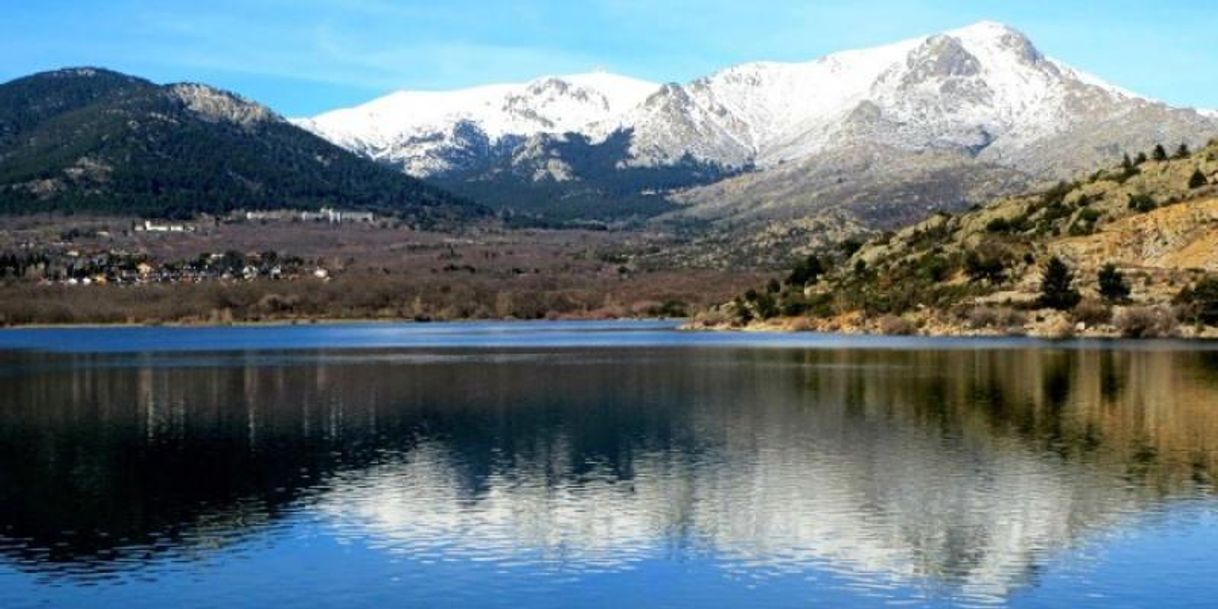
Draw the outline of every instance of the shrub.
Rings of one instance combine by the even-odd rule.
[[[1061,310],[1069,310],[1076,306],[1081,299],[1081,295],[1073,286],[1073,273],[1065,263],[1057,257],[1052,257],[1046,266],[1042,281],[1040,302],[1041,306]]]
[[[1062,318],[1058,320],[1045,330],[1045,337],[1057,340],[1067,340],[1075,337],[1077,333],[1076,324],[1067,319]]]
[[[757,316],[764,320],[768,320],[778,316],[781,312],[773,295],[769,292],[760,295],[754,303],[756,310]]]
[[[921,259],[919,270],[919,274],[925,278],[933,282],[941,282],[945,280],[950,276],[952,269],[952,265],[950,261],[943,256],[933,255],[927,255]]]
[[[1218,325],[1218,277],[1212,276],[1203,279],[1194,286],[1184,288],[1176,298],[1175,302],[1183,306],[1189,317],[1207,325]]]
[[[1181,143],[1177,149],[1174,158],[1177,159],[1183,159],[1187,158],[1191,155],[1191,151],[1187,143]]]
[[[658,305],[654,305],[648,308],[647,313],[652,316],[667,318],[684,318],[688,317],[688,305],[680,300],[673,299],[669,299]]]
[[[995,308],[983,306],[978,306],[969,311],[967,321],[969,326],[974,329],[999,328],[1010,328],[1024,325],[1027,321],[1022,314],[1010,308]]]
[[[1116,323],[1118,329],[1122,335],[1128,338],[1163,338],[1170,337],[1175,335],[1178,324],[1175,314],[1170,309],[1163,307],[1133,307],[1124,310],[1117,316]]]
[[[992,284],[1000,284],[1005,281],[1005,262],[1000,252],[993,251],[970,251],[965,257],[965,269],[972,282],[987,280]]]
[[[1009,222],[1006,218],[1000,217],[992,220],[986,225],[986,231],[993,233],[1005,233],[1009,231],[1011,227]]]
[[[1196,189],[1208,185],[1208,181],[1205,175],[1198,169],[1196,169],[1190,178],[1187,186],[1191,189]]]
[[[1157,144],[1154,148],[1152,154],[1152,158],[1156,161],[1163,161],[1167,160],[1168,156],[1166,151],[1162,144]]]
[[[1144,213],[1152,211],[1159,206],[1152,196],[1145,194],[1140,194],[1134,195],[1130,194],[1128,200],[1128,207],[1140,213]]]
[[[861,240],[854,238],[850,238],[838,244],[837,247],[843,258],[850,258],[862,248],[864,244]]]
[[[1145,163],[1147,160],[1145,153],[1139,153],[1136,162],[1131,160],[1127,154],[1124,156],[1121,168],[1121,173],[1115,178],[1118,183],[1123,183],[1134,176],[1140,173],[1138,166]]]
[[[1084,300],[1077,305],[1072,313],[1072,317],[1075,322],[1080,322],[1090,326],[1102,325],[1111,322],[1113,315],[1112,310],[1105,303],[1094,300]]]
[[[787,297],[782,300],[780,304],[780,311],[782,316],[787,317],[795,317],[803,315],[811,309],[810,303],[805,299],[801,297]]]
[[[1063,181],[1041,194],[1041,204],[1046,207],[1061,205],[1069,193],[1079,186],[1077,183],[1071,183]]]
[[[912,335],[916,333],[917,329],[913,323],[902,317],[894,315],[885,315],[878,320],[877,327],[880,333],[885,335],[902,336]]]
[[[788,285],[802,287],[817,283],[825,271],[824,265],[816,255],[810,255],[804,260],[797,264],[788,277],[786,281]]]
[[[1123,274],[1117,269],[1115,265],[1110,263],[1105,265],[1098,273],[1098,278],[1099,292],[1104,299],[1112,302],[1125,301],[1130,295],[1131,289]]]
[[[736,323],[741,324],[748,324],[754,320],[754,316],[751,309],[745,301],[741,298],[738,297],[733,303],[733,309],[735,313]]]

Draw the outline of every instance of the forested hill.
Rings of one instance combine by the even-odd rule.
[[[24,213],[36,211],[88,211],[178,217],[201,213],[222,213],[236,209],[313,208],[325,205],[365,208],[399,215],[426,224],[487,215],[486,208],[339,148],[291,124],[264,107],[226,92],[198,84],[158,85],[142,79],[101,69],[77,68],[32,75],[0,85],[0,213]]]

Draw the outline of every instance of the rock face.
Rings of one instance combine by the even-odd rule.
[[[181,101],[201,119],[211,122],[227,122],[247,127],[260,123],[283,120],[265,107],[230,93],[199,84],[189,83],[169,86],[167,92]]]
[[[829,205],[847,209],[866,225],[886,227],[938,209],[956,210],[1048,179],[1066,178],[1119,158],[1122,151],[1183,142],[1198,145],[1218,132],[1214,113],[1172,108],[1117,88],[1044,56],[1024,35],[999,23],[984,22],[962,29],[867,50],[837,53],[806,63],[753,63],[733,67],[683,85],[650,83],[604,74],[540,79],[530,83],[439,93],[399,92],[357,108],[336,111],[296,123],[346,148],[460,189],[462,184],[512,183],[515,189],[560,181],[598,197],[602,210],[643,191],[658,192],[685,208],[674,214],[736,225],[818,215]],[[578,135],[599,156],[616,155],[611,166],[619,170],[667,168],[698,173],[677,179],[672,171],[657,172],[664,180],[598,188],[615,177],[586,167],[564,145]],[[603,147],[615,134],[626,137],[627,146]],[[559,202],[565,191],[546,186]]]

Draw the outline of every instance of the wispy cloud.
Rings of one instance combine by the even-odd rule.
[[[148,55],[157,62],[354,86],[370,89],[389,89],[403,87],[448,87],[464,81],[471,83],[508,79],[516,80],[541,74],[585,70],[605,63],[604,58],[554,46],[483,42],[456,35],[394,35],[394,23],[380,23],[374,36],[364,27],[354,27],[350,13],[337,20],[320,15],[315,20],[257,21],[226,14],[149,12],[140,16],[144,30],[163,34],[159,48]],[[356,5],[360,11],[386,17],[417,19],[436,11],[397,6],[383,0],[362,0]],[[313,4],[330,5],[326,0],[314,0]]]

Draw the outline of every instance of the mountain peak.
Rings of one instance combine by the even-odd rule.
[[[948,31],[947,33],[952,35],[973,36],[980,36],[999,37],[1011,34],[1022,36],[1024,35],[1016,29],[1004,23],[992,20],[983,20],[963,27]]]
[[[7,84],[22,82],[32,83],[58,81],[70,81],[92,83],[88,86],[111,85],[151,85],[152,83],[143,79],[107,69],[88,66],[78,66],[76,67],[68,67],[36,73],[16,79]]]
[[[1044,57],[1027,36],[1019,30],[1005,24],[994,21],[982,21],[965,27],[949,31],[944,34],[962,40],[966,46],[1001,51],[1011,52],[1025,62],[1034,64],[1042,61]]]
[[[1085,165],[1112,148],[1114,138],[1104,125],[1141,108],[1139,99],[1086,74],[1044,57],[1024,34],[1002,22],[982,21],[965,27],[866,49],[840,51],[805,63],[757,62],[740,64],[682,84],[658,84],[600,71],[542,78],[523,84],[429,94],[406,94],[351,111],[333,112],[300,124],[341,145],[422,176],[453,176],[452,167],[467,167],[466,157],[481,155],[489,161],[533,135],[579,133],[598,146],[616,132],[629,134],[619,166],[657,167],[682,164],[684,158],[720,166],[767,169],[845,149],[874,145],[905,151],[937,151],[1047,175]],[[1046,170],[1042,145],[1074,132],[1092,134],[1095,144],[1085,153],[1071,147]],[[1165,118],[1173,120],[1172,134],[1210,128],[1212,115],[1147,116],[1141,133],[1155,131]],[[453,138],[452,125],[463,121],[482,138]],[[1146,142],[1142,135],[1119,143],[1121,149]]]

